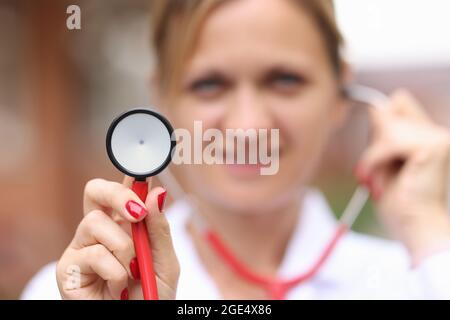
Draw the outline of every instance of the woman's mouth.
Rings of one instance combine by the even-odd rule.
[[[225,164],[224,166],[229,173],[234,176],[245,177],[252,177],[259,176],[261,173],[261,168],[264,166],[261,164]]]
[[[231,161],[225,162],[223,166],[229,174],[236,177],[243,178],[254,178],[258,176],[262,176],[266,175],[264,170],[266,170],[276,165],[278,168],[281,157],[283,153],[282,150],[278,150],[278,156],[275,158],[267,158],[264,162],[259,160],[255,161],[249,161],[248,157],[245,158],[245,161],[238,161],[237,158],[232,156],[227,158],[235,161]]]

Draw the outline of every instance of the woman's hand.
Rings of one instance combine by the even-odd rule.
[[[91,181],[85,186],[84,201],[84,217],[77,229],[75,236],[59,261],[57,267],[57,282],[63,299],[142,299],[142,291],[139,279],[139,272],[132,239],[130,223],[142,220],[146,222],[153,253],[154,267],[157,278],[158,292],[160,299],[174,299],[179,275],[179,267],[172,243],[168,222],[162,213],[165,191],[162,187],[156,187],[150,191],[144,204],[130,188],[132,182],[131,178],[126,177],[123,184],[97,179]]]
[[[450,136],[449,131],[433,123],[425,113],[417,101],[406,91],[399,91],[392,96],[389,104],[370,111],[373,125],[373,140],[371,146],[365,151],[356,170],[359,180],[368,186],[377,205],[378,212],[382,220],[395,237],[404,243],[411,255],[413,263],[417,264],[426,256],[438,250],[450,249],[450,220],[447,207],[448,175],[450,155]]]

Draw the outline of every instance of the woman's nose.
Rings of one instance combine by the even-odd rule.
[[[273,126],[274,119],[269,109],[264,100],[262,92],[255,87],[250,85],[242,85],[241,87],[237,88],[235,93],[230,102],[232,104],[227,109],[222,122],[223,129],[241,129],[245,130],[250,129],[271,129]]]

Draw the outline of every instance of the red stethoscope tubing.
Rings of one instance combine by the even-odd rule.
[[[270,299],[277,300],[285,299],[287,292],[294,287],[311,279],[316,275],[332,253],[339,241],[347,231],[348,227],[344,224],[340,224],[337,228],[331,239],[326,245],[324,249],[312,266],[303,273],[291,279],[274,279],[258,274],[245,265],[234,256],[230,250],[221,240],[216,233],[210,230],[207,230],[205,236],[209,243],[215,251],[230,268],[239,276],[246,281],[262,287],[267,291]]]
[[[145,221],[140,221],[136,223],[132,223],[132,235],[137,258],[139,268],[140,278],[144,300],[158,300],[158,293],[155,272],[154,272],[151,246]],[[148,183],[145,181],[133,181],[132,189],[145,204],[148,191]]]

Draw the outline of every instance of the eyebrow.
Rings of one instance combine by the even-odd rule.
[[[285,58],[284,61],[268,62],[263,65],[262,69],[263,71],[257,74],[257,78],[266,78],[268,73],[285,72],[294,72],[306,78],[312,74],[312,67],[303,58],[303,61],[293,61],[293,58]],[[183,87],[188,87],[195,79],[210,77],[219,77],[229,81],[233,78],[233,73],[229,71],[225,65],[221,62],[221,66],[209,66],[206,64],[200,63],[195,66],[186,70],[185,74],[191,74],[188,76],[184,77],[182,83]]]
[[[194,81],[197,79],[211,77],[219,77],[227,79],[232,78],[226,73],[228,72],[221,71],[216,68],[212,68],[201,71],[196,71],[192,72],[192,75],[187,76],[183,81],[183,86],[188,86]],[[189,73],[189,71],[186,72]]]

